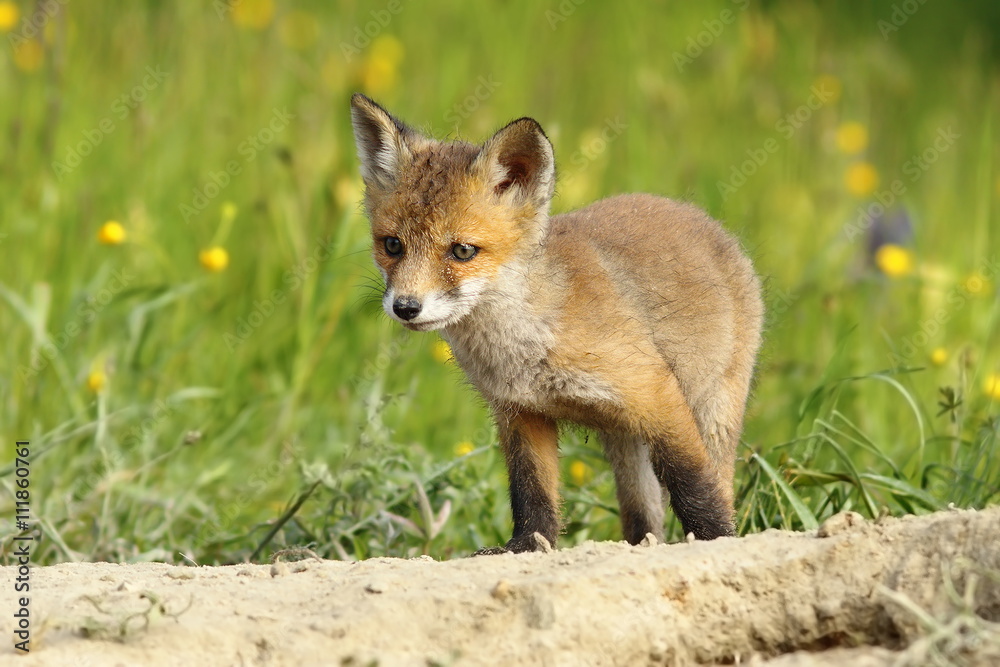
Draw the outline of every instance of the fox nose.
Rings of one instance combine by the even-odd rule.
[[[400,318],[407,321],[411,320],[417,316],[421,310],[421,304],[415,297],[397,297],[393,303],[393,312]]]

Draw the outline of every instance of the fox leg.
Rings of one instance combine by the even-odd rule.
[[[676,442],[664,441],[657,447],[653,465],[659,479],[669,493],[672,507],[686,534],[691,533],[699,540],[710,540],[719,537],[736,535],[733,520],[734,511],[731,491],[726,490],[709,462],[690,457],[684,453],[676,451]]]
[[[697,539],[706,540],[735,534],[732,482],[732,473],[720,474],[720,467],[731,465],[731,460],[727,458],[721,465],[713,458],[700,434],[694,415],[681,390],[675,377],[668,373],[659,390],[644,399],[657,402],[656,412],[644,427],[653,469],[660,483],[669,493],[671,505],[686,534],[693,533]],[[649,413],[649,403],[643,407]]]
[[[618,432],[604,432],[602,438],[606,457],[613,469],[624,538],[631,544],[638,544],[650,532],[661,541],[663,537],[664,502],[663,492],[651,462],[649,448],[641,439]]]
[[[534,533],[539,532],[554,547],[560,528],[558,451],[557,428],[555,421],[541,415],[527,412],[508,412],[496,411],[501,447],[505,457],[509,476],[510,498],[514,524],[513,535],[504,549],[514,552],[533,551],[536,547]]]

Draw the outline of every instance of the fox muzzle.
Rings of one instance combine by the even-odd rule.
[[[407,321],[413,320],[420,314],[422,307],[421,302],[415,298],[410,296],[396,297],[393,303],[393,312],[401,319]]]

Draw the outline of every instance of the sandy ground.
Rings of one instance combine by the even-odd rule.
[[[850,513],[833,517],[816,533],[767,532],[740,539],[633,547],[623,543],[592,543],[554,552],[469,558],[450,561],[378,559],[354,563],[312,560],[266,565],[186,567],[157,564],[70,563],[31,570],[31,653],[15,657],[9,638],[0,649],[0,664],[69,666],[106,665],[625,665],[710,663],[768,665],[924,665],[941,649],[957,664],[1000,665],[1000,508],[869,523]],[[13,632],[15,568],[0,568],[0,617]]]

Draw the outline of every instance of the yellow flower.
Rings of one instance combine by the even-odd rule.
[[[40,42],[36,40],[30,40],[20,44],[14,48],[14,64],[21,70],[25,72],[32,72],[38,70],[42,65],[44,61],[44,49]]]
[[[199,260],[203,267],[212,272],[221,272],[228,266],[229,260],[228,252],[223,248],[219,246],[215,246],[201,251],[199,255]]]
[[[472,442],[468,441],[463,441],[458,443],[457,443],[454,449],[456,456],[465,456],[471,453],[475,448]]]
[[[879,176],[877,171],[874,166],[867,162],[857,162],[849,166],[845,173],[845,183],[849,192],[854,195],[860,197],[868,196],[874,192],[879,182]]]
[[[988,375],[983,384],[984,391],[987,395],[989,397],[994,400],[1000,401],[1000,374],[994,374],[996,373]]]
[[[243,28],[262,29],[268,26],[273,18],[275,10],[274,0],[240,0],[232,5],[232,19],[235,24]]]
[[[102,225],[98,232],[98,240],[102,243],[108,245],[117,245],[122,243],[125,239],[125,230],[119,222],[113,220],[107,222]]]
[[[557,195],[566,207],[575,207],[593,200],[598,191],[594,178],[594,170],[582,169],[564,176]]]
[[[363,88],[372,95],[381,95],[394,88],[398,79],[398,70],[404,56],[404,47],[398,39],[391,35],[385,34],[378,37],[374,40],[370,48],[369,54],[362,66],[361,75]]]
[[[356,177],[344,175],[338,180],[334,187],[335,196],[339,205],[345,208],[356,209],[361,199],[363,190],[363,183]]]
[[[991,287],[990,281],[981,274],[976,273],[970,275],[963,281],[962,285],[965,291],[972,295],[979,295],[989,291]]]
[[[581,486],[591,479],[593,472],[589,465],[579,460],[575,460],[570,464],[569,471],[571,479],[577,486]]]
[[[450,346],[443,340],[438,339],[433,343],[432,352],[433,358],[440,363],[448,363],[453,361],[454,359]]]
[[[852,121],[841,124],[836,133],[836,140],[837,148],[842,152],[851,155],[860,153],[865,150],[868,144],[868,132],[866,127],[861,123]]]
[[[931,352],[930,359],[931,363],[936,366],[943,366],[947,361],[949,356],[947,350],[942,347],[938,347]]]
[[[835,103],[840,99],[842,91],[842,84],[839,78],[833,75],[827,74],[822,74],[814,81],[814,85],[822,94],[826,96],[826,103],[831,104]]]
[[[224,222],[231,222],[236,216],[238,212],[237,206],[232,201],[227,201],[222,204],[221,211],[221,217]]]
[[[282,42],[289,47],[303,50],[313,46],[319,34],[319,26],[314,16],[307,12],[299,10],[293,10],[283,17],[279,26],[279,32]]]
[[[338,52],[328,54],[320,68],[319,77],[326,90],[333,92],[341,92],[346,88],[349,70],[344,67],[344,62],[343,55]]]
[[[88,376],[86,382],[87,388],[94,393],[98,393],[103,390],[107,383],[107,376],[102,370],[93,370]]]
[[[19,10],[15,3],[8,1],[2,1],[0,4],[0,32],[8,32],[15,27],[19,18]]]
[[[896,278],[908,275],[913,272],[914,266],[914,259],[912,251],[906,248],[892,244],[884,244],[878,248],[875,254],[875,262],[878,267],[883,273],[891,278]]]

